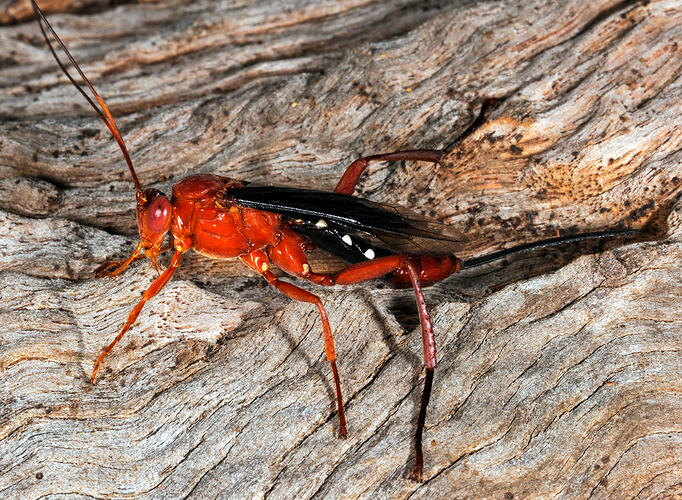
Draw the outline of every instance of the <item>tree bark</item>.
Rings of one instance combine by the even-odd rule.
[[[3,497],[82,496],[101,498],[255,497],[532,498],[664,498],[682,495],[682,311],[682,203],[682,7],[679,1],[389,1],[242,2],[231,5],[207,1],[117,2],[70,0],[44,2],[51,22],[109,106],[131,152],[141,184],[165,191],[187,174],[210,172],[263,183],[332,189],[347,166],[358,156],[403,149],[440,148],[448,151],[442,163],[372,164],[358,187],[361,196],[409,208],[452,225],[469,238],[464,258],[547,237],[614,227],[653,228],[658,232],[637,242],[539,252],[463,272],[424,291],[433,319],[439,363],[426,422],[424,484],[406,479],[414,462],[413,437],[423,381],[421,339],[413,294],[378,282],[326,289],[303,285],[323,298],[334,331],[349,430],[348,439],[338,440],[333,381],[323,350],[321,321],[314,306],[289,301],[236,261],[215,261],[190,252],[169,285],[143,309],[140,318],[106,359],[95,387],[88,380],[94,361],[157,274],[147,262],[137,262],[117,278],[94,279],[94,270],[106,260],[126,257],[137,244],[134,190],[117,144],[55,65],[26,1],[0,1],[0,447],[0,491]],[[313,269],[337,269],[341,263],[316,250],[310,255]]]

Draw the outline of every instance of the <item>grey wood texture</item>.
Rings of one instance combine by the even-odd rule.
[[[0,495],[4,498],[243,498],[669,498],[682,496],[682,239],[680,193],[682,189],[682,4],[678,1],[431,1],[145,2],[45,1],[48,17],[110,107],[128,144],[143,186],[166,190],[185,175],[206,171],[266,183],[332,189],[347,165],[361,155],[402,149],[449,148],[443,164],[373,164],[358,188],[363,197],[404,205],[455,226],[471,238],[464,258],[544,237],[617,226],[641,227],[655,215],[668,223],[667,234],[656,240],[609,246],[602,252],[573,247],[463,272],[425,291],[435,328],[439,362],[425,430],[425,483],[406,479],[414,460],[412,441],[423,379],[421,339],[411,291],[394,291],[381,282],[314,290],[324,300],[334,330],[350,435],[338,440],[332,377],[324,356],[319,316],[313,306],[289,301],[237,262],[212,260],[189,253],[172,282],[143,310],[137,323],[106,360],[96,387],[87,382],[95,360],[156,274],[146,261],[137,262],[118,278],[94,279],[94,270],[106,260],[125,257],[137,245],[133,184],[114,140],[58,69],[44,43],[27,1],[1,0],[0,25]],[[313,269],[338,269],[340,263],[318,251],[311,254]]]

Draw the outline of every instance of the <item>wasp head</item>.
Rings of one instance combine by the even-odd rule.
[[[137,203],[137,212],[138,226],[142,247],[147,257],[151,259],[156,267],[158,268],[157,258],[159,254],[166,234],[169,231],[171,222],[172,206],[168,198],[157,189],[146,189],[138,196]]]

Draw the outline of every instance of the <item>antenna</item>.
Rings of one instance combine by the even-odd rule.
[[[130,171],[136,190],[138,199],[144,199],[141,187],[134,169],[133,164],[124,141],[119,131],[114,119],[106,105],[83,72],[65,45],[56,33],[51,25],[35,1],[31,0],[35,12],[43,35],[56,61],[63,72],[90,104],[112,133],[123,154]],[[58,57],[46,32],[45,27],[51,33],[94,97],[99,104],[98,106],[78,83],[74,79]]]

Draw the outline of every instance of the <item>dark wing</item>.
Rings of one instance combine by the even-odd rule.
[[[376,256],[383,254],[426,255],[454,255],[462,249],[466,241],[462,234],[439,222],[416,214],[407,209],[378,203],[357,197],[330,192],[284,187],[250,185],[245,187],[228,189],[224,194],[223,202],[281,214],[297,232],[318,246],[348,261],[362,260],[366,250],[372,248]]]

